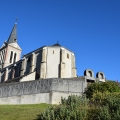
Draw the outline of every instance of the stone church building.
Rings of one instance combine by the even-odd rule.
[[[17,36],[17,24],[15,23],[9,37],[7,41],[5,41],[0,49],[0,104],[35,104],[42,103],[55,104],[59,104],[61,100],[61,97],[66,98],[70,95],[81,95],[85,92],[84,91],[88,84],[90,84],[94,82],[105,82],[106,80],[105,76],[103,72],[98,72],[96,73],[96,77],[94,77],[94,72],[90,69],[86,69],[83,76],[77,76],[76,70],[75,59],[75,54],[71,51],[57,43],[53,45],[49,46],[43,46],[25,55],[21,58],[21,54],[22,50],[19,45],[18,43]]]
[[[50,46],[43,46],[23,56],[21,60],[21,54],[22,50],[19,45],[18,43],[17,36],[17,24],[15,23],[9,37],[7,41],[5,41],[0,49],[0,82],[4,82],[23,81],[28,81],[37,79],[56,78],[71,78],[76,77],[76,76],[75,56],[73,52],[62,46],[58,43],[55,44]]]

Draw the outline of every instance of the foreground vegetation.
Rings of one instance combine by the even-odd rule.
[[[0,108],[0,120],[120,120],[120,88],[117,82],[106,82],[104,83],[94,83],[88,86],[85,92],[82,97],[73,95],[68,97],[67,99],[62,98],[61,103],[60,105],[49,105],[45,104],[27,105],[1,105]]]
[[[47,109],[45,112],[41,113],[39,117],[38,116],[38,120],[120,120],[120,88],[118,84],[114,82],[107,82],[103,83],[96,83],[92,84],[86,89],[85,93],[82,97],[78,96],[69,96],[68,99],[63,99],[62,97],[62,103],[58,106],[53,106]]]

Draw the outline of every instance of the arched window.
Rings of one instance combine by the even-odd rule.
[[[15,52],[14,57],[14,61],[13,61],[15,64],[16,60],[17,54]]]
[[[10,58],[10,63],[12,63],[13,51],[11,51]]]
[[[100,73],[100,78],[103,79],[103,75],[104,74]]]
[[[92,72],[90,71],[88,71],[89,77],[92,77]]]

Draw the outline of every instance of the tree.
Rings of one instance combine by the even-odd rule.
[[[94,94],[99,93],[104,93],[108,92],[106,93],[120,92],[120,88],[119,84],[113,81],[108,81],[106,82],[98,82],[88,85],[88,86],[85,91],[86,97],[90,99],[92,98]]]

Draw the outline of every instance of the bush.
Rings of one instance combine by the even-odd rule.
[[[41,113],[38,119],[39,120],[120,120],[120,88],[116,82],[112,82],[110,81],[108,82],[94,83],[88,86],[88,87],[85,92],[87,98],[73,95],[68,97],[68,99],[61,98],[61,104],[57,106],[53,106],[49,108],[43,113]]]
[[[118,83],[112,81],[108,81],[106,82],[97,82],[89,85],[85,91],[86,97],[90,99],[94,96],[93,95],[101,92],[102,93],[108,93],[106,92],[111,93],[116,92],[120,92],[120,88],[118,84]]]
[[[57,106],[52,107],[47,109],[44,113],[40,114],[39,118],[37,119],[40,120],[87,120],[87,109],[86,109],[88,105],[88,101],[86,99],[79,96],[71,95],[73,96],[69,96],[68,99],[63,99],[62,97],[61,101],[61,104]]]
[[[91,102],[95,105],[96,109],[96,112],[94,113],[93,111],[89,111],[92,113],[90,113],[91,115],[94,114],[94,118],[98,118],[97,119],[98,120],[120,120],[120,93],[108,93],[104,95],[103,93],[103,98],[102,96],[100,100],[100,97],[98,97],[99,99],[98,98],[96,102],[94,98],[94,102]],[[96,119],[92,119],[92,120],[96,120]]]

